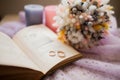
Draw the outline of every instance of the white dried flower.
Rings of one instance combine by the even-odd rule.
[[[90,2],[90,0],[86,0],[86,2]]]
[[[104,15],[104,12],[100,12],[99,15],[102,16]]]
[[[60,20],[60,22],[59,20],[60,26],[64,26],[65,23],[64,20]]]
[[[69,0],[62,0],[61,2],[63,6],[67,6],[65,7],[69,6],[68,1]]]
[[[101,0],[101,4],[105,5],[106,4],[110,2],[110,0]]]
[[[110,16],[114,14],[116,12],[112,11],[106,11],[108,16]]]
[[[108,10],[108,6],[110,5],[103,5],[102,7],[98,8],[98,10],[103,11],[104,11]]]
[[[76,21],[76,19],[74,18],[70,21],[73,23],[77,22]]]
[[[81,19],[85,18],[81,15],[78,17]]]
[[[76,32],[72,32],[69,36],[68,34],[68,39],[74,44],[78,43],[83,40],[83,35],[78,31]]]
[[[79,4],[79,3],[83,1],[81,0],[76,0],[72,3],[75,5]]]
[[[82,6],[85,11],[88,7],[89,5],[89,3],[88,2],[84,2],[84,4]]]
[[[92,12],[97,9],[97,7],[93,5],[92,4],[89,8],[89,12]]]

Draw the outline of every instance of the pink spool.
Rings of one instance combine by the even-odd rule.
[[[50,5],[45,7],[45,13],[44,11],[45,15],[45,25],[55,32],[56,32],[57,28],[58,27],[53,26],[53,25],[55,21],[53,19],[56,14],[56,10],[57,6],[53,5]]]

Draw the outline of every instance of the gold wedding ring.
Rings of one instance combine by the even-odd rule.
[[[62,51],[58,51],[57,54],[60,58],[65,58],[65,53]]]
[[[56,55],[55,51],[49,51],[49,56],[54,57]]]

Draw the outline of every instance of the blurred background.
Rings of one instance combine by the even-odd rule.
[[[59,4],[60,0],[0,0],[0,17],[1,17],[7,14],[13,14],[17,13],[22,10],[23,10],[24,5],[29,4],[40,4],[44,6],[49,5],[55,4]],[[120,22],[119,24],[120,18],[120,13],[119,15],[120,11],[119,8],[120,10],[120,0],[111,0],[110,3],[110,4],[114,6],[115,7],[114,11],[115,9],[115,15],[117,19],[118,23],[118,26],[120,26]]]

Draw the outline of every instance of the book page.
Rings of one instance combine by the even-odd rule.
[[[66,45],[62,43],[58,40],[57,39],[57,35],[50,30],[46,27],[43,25],[33,25],[35,26],[28,27],[22,30],[15,35],[14,38],[13,38],[16,43],[16,45],[17,43],[33,61],[34,62],[38,65],[41,71],[45,74],[52,69],[53,70],[55,70],[51,68],[56,68],[62,65],[70,62],[81,57],[81,54],[79,53],[75,50],[67,45]],[[62,58],[56,53],[60,51],[64,52],[64,56],[66,57]],[[55,56],[54,57],[49,55],[51,50],[55,52]],[[68,60],[70,61],[67,61]],[[64,62],[65,61],[67,62]],[[61,63],[62,62],[64,63]],[[60,63],[62,64],[59,64]]]
[[[19,46],[16,46],[16,45],[11,38],[4,34],[0,32],[0,65],[5,65],[3,66],[7,65],[5,66],[11,66],[22,67],[36,70],[40,70],[39,69],[25,54],[17,47]]]

